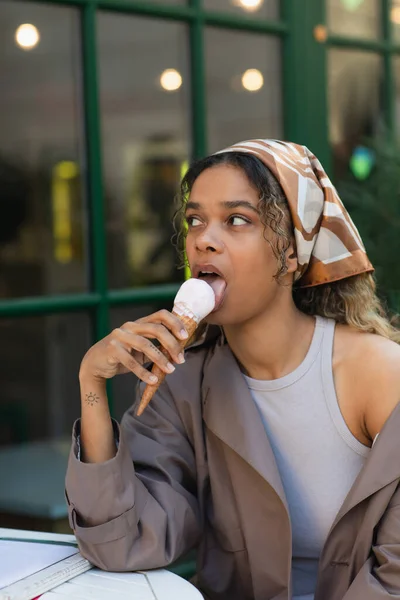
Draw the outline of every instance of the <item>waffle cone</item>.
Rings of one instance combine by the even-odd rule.
[[[140,402],[136,412],[137,417],[141,415],[166,377],[166,373],[160,369],[158,365],[154,364],[151,371],[154,375],[158,377],[158,382],[154,385],[146,385]],[[183,324],[188,334],[188,338],[180,342],[182,351],[188,345],[198,326],[198,323],[193,318],[173,312],[178,317]],[[169,360],[170,356],[166,349],[160,346],[160,350]]]

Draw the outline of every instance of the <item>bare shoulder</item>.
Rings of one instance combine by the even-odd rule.
[[[364,430],[369,439],[373,439],[380,431],[396,405],[400,402],[400,345],[379,335],[360,332],[351,327],[344,325],[337,325],[335,337],[333,362],[340,378],[344,383],[348,397],[354,398],[354,409],[363,421]]]

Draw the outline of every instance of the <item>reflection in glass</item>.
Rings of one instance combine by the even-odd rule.
[[[255,138],[279,138],[283,136],[282,113],[281,68],[281,45],[278,39],[266,36],[209,28],[206,32],[206,69],[208,120],[207,126],[209,151],[216,151],[241,140]]]
[[[383,73],[382,68],[382,59],[377,55],[369,52],[335,49],[331,49],[328,56],[328,89],[329,111],[329,133],[334,159],[334,172],[337,177],[342,176],[347,170],[354,148],[377,134],[382,125],[381,90]]]
[[[396,121],[397,137],[400,138],[400,56],[394,56],[392,60],[393,60],[394,74],[396,90],[395,110],[396,112]]]
[[[98,36],[100,67],[100,80],[107,222],[109,285],[115,288],[183,280],[183,272],[176,269],[177,257],[170,240],[173,233],[172,218],[174,210],[174,200],[182,173],[185,169],[190,154],[189,133],[189,98],[190,90],[186,25],[109,13],[100,13],[99,18]]]
[[[390,18],[392,25],[392,35],[395,42],[399,43],[400,39],[400,0],[392,0],[392,3],[390,11]]]
[[[28,24],[26,23],[19,26],[16,31],[15,36],[16,43],[23,49],[29,50],[37,46],[40,40],[40,34],[37,28],[32,24]]]
[[[82,145],[83,128],[80,92],[79,13],[76,9],[9,0],[0,2],[0,37],[2,48],[0,55],[0,78],[2,82],[0,98],[0,188],[2,212],[0,227],[0,298],[81,291],[87,288],[84,237],[84,209]]]
[[[0,446],[46,439],[55,439],[70,435],[73,422],[80,414],[80,399],[78,379],[79,365],[90,344],[90,322],[87,315],[74,313],[40,317],[0,319],[0,338],[8,342],[0,346],[0,377],[2,389],[0,400]]]
[[[206,10],[215,11],[233,14],[240,16],[259,19],[260,18],[271,20],[271,18],[275,20],[279,18],[279,0],[204,0],[204,7]]]
[[[374,267],[378,283],[378,291],[388,305],[393,309],[399,310],[398,297],[396,293],[400,288],[400,264],[398,260],[400,232],[399,221],[400,191],[400,148],[392,144],[385,132],[381,102],[382,95],[383,67],[381,57],[372,53],[342,50],[331,50],[329,54],[329,111],[330,139],[334,162],[334,182],[360,233]]]
[[[345,36],[370,39],[381,37],[381,0],[327,0],[327,20],[330,33]]]

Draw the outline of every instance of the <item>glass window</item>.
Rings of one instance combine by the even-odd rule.
[[[400,0],[392,0],[391,10],[390,14],[390,18],[392,25],[392,34],[395,42],[400,43]]]
[[[64,491],[64,482],[71,440],[71,433],[74,420],[80,416],[80,394],[78,376],[80,363],[90,343],[90,321],[86,313],[74,313],[48,316],[10,319],[0,319],[0,338],[8,341],[0,346],[0,376],[2,392],[0,398],[0,478],[8,483],[0,487],[0,526],[50,531],[69,532]]]
[[[206,64],[208,135],[209,151],[216,151],[241,140],[255,138],[281,138],[283,134],[283,115],[281,81],[281,42],[273,37],[209,28],[206,32]]]
[[[395,97],[396,98],[395,103],[396,127],[397,129],[397,137],[400,137],[400,56],[393,56],[392,60],[393,60],[394,75],[395,85],[396,86]]]
[[[335,50],[329,51],[329,113],[330,139],[334,161],[334,182],[343,201],[354,220],[363,240],[370,258],[375,267],[378,284],[378,291],[392,309],[399,309],[397,289],[400,290],[400,264],[397,259],[399,244],[399,229],[398,225],[400,176],[399,150],[388,144],[384,126],[382,101],[383,66],[381,57],[369,52]]]
[[[331,33],[345,36],[361,38],[378,38],[381,34],[381,8],[382,4],[380,0],[327,0],[327,14],[328,26]]]
[[[71,8],[8,0],[0,2],[0,37],[2,49],[0,53],[0,181],[2,216],[0,224],[0,298],[82,291],[87,287],[84,225],[83,152],[83,128],[81,104],[80,39],[79,11]]]
[[[175,196],[181,176],[191,152],[189,140],[190,122],[189,114],[190,98],[187,28],[183,24],[105,13],[99,15],[99,38],[100,82],[106,203],[107,209],[107,225],[109,285],[115,288],[168,282],[182,279],[182,272],[176,269],[177,259],[170,240],[173,234],[172,219]]]
[[[8,343],[0,345],[0,376],[2,392],[0,399],[0,445],[4,445],[70,436],[73,421],[80,416],[80,399],[78,377],[80,363],[90,344],[90,320],[86,314],[75,313],[38,317],[7,319],[0,319],[0,337]]]
[[[329,113],[329,135],[334,157],[334,170],[336,177],[340,177],[347,171],[354,148],[377,135],[383,125],[382,112],[382,91],[383,69],[382,59],[377,55],[370,52],[336,49],[330,49],[328,56],[328,91]]]
[[[204,5],[205,9],[221,12],[232,13],[237,15],[255,18],[272,19],[279,19],[279,0],[204,0]]]

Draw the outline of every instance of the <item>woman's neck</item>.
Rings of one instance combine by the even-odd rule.
[[[286,304],[277,302],[274,309],[269,308],[266,312],[254,319],[243,324],[232,326],[225,326],[224,331],[228,344],[245,374],[255,379],[264,380],[271,380],[280,378],[296,369],[304,359],[308,351],[313,337],[315,325],[315,319],[299,311],[291,300]]]

